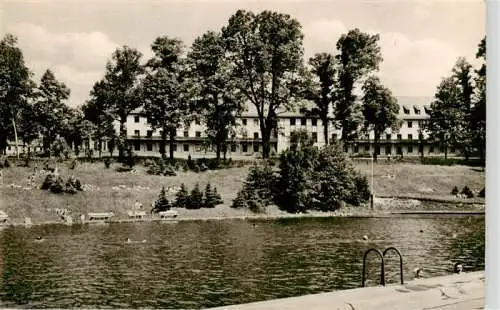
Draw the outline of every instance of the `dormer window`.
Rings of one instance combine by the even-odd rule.
[[[410,109],[408,107],[404,106],[403,105],[403,110],[404,114],[405,114],[409,115],[410,113]]]
[[[419,115],[421,111],[419,106],[415,106],[413,107],[414,109],[414,113],[418,115]]]
[[[425,113],[429,115],[430,115],[431,111],[430,108],[426,107],[424,107]]]

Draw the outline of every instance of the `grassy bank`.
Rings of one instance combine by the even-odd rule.
[[[171,177],[147,175],[143,166],[136,166],[133,173],[115,172],[116,165],[112,165],[110,169],[105,169],[103,163],[81,163],[73,170],[69,170],[67,162],[58,166],[63,177],[74,175],[84,184],[85,190],[74,195],[66,194],[58,195],[39,189],[45,175],[37,174],[33,187],[29,187],[29,177],[33,172],[33,168],[13,167],[3,170],[2,183],[0,187],[0,209],[8,213],[13,222],[21,222],[26,217],[31,217],[34,223],[40,222],[57,221],[56,208],[70,209],[74,215],[91,212],[101,212],[113,210],[118,218],[126,218],[126,212],[130,210],[136,200],[142,201],[147,211],[158,195],[162,186],[169,187],[177,187],[183,182],[190,191],[197,182],[203,189],[208,181],[215,186],[225,203],[213,209],[187,210],[178,210],[182,218],[235,218],[249,215],[248,210],[237,210],[229,207],[237,192],[241,188],[248,171],[248,166],[199,173],[189,172],[178,172],[177,176]],[[404,196],[408,198],[425,198],[447,200],[454,200],[453,204],[431,203],[423,203],[415,199],[375,199],[375,209],[380,211],[426,209],[438,210],[443,208],[458,209],[469,209],[477,207],[461,205],[450,193],[454,185],[461,188],[465,185],[474,190],[483,189],[485,173],[481,169],[464,166],[435,166],[403,163],[389,165],[381,163],[374,166],[374,186],[376,195],[393,197]],[[340,212],[346,214],[369,214],[373,212],[366,207],[346,208]],[[356,163],[357,170],[371,178],[371,163]],[[266,216],[278,217],[288,215],[274,207],[268,209]],[[170,198],[174,197],[175,193],[171,191]],[[484,200],[478,199],[479,204]]]

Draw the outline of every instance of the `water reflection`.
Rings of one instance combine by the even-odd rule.
[[[51,226],[8,229],[0,233],[0,267],[2,273],[0,295],[2,306],[23,306],[33,308],[109,307],[130,308],[144,307],[163,308],[199,308],[293,296],[359,287],[361,283],[362,258],[365,250],[372,247],[382,250],[393,245],[403,253],[405,280],[413,279],[413,268],[423,267],[425,276],[443,275],[451,272],[454,262],[461,261],[469,271],[484,269],[484,218],[445,217],[447,218],[379,219],[326,218],[318,219],[293,219],[250,222],[246,221],[182,222],[170,225],[158,223],[114,224],[99,226]],[[387,255],[386,279],[388,283],[399,282],[399,259],[393,252]],[[370,255],[367,262],[368,285],[378,285],[380,265],[376,256]],[[127,238],[134,240],[147,240],[147,243],[126,243]],[[44,242],[37,242],[36,236],[43,236]]]

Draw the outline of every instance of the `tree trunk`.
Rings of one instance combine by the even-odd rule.
[[[15,116],[13,115],[12,121],[14,132],[16,146],[15,144],[16,154],[17,159],[19,159],[18,141],[17,129],[16,125]]]
[[[324,137],[324,141],[325,145],[328,145],[329,143],[329,137],[328,122],[328,118],[326,117],[324,118],[322,118],[323,128]]]
[[[118,145],[119,154],[119,158],[120,160],[124,159],[125,150],[127,146],[127,133],[126,122],[127,118],[126,114],[124,117],[123,114],[120,118],[120,142]]]
[[[378,133],[376,133],[374,139],[374,149],[373,156],[374,162],[377,162],[378,154],[377,155],[378,151],[377,151],[379,144],[379,140],[380,134]]]
[[[221,144],[220,139],[218,142],[217,140],[216,147],[216,157],[217,161],[219,161],[221,156],[220,157],[221,153]]]
[[[174,147],[175,143],[176,129],[170,129],[169,136],[169,155],[171,160],[175,159],[174,158]]]
[[[166,128],[162,128],[161,134],[161,138],[160,143],[159,150],[162,159],[166,159],[166,152],[165,148],[167,139],[167,135],[168,129]]]
[[[267,128],[262,128],[262,155],[263,159],[268,159],[270,154],[270,137],[271,135],[270,130],[267,126]]]

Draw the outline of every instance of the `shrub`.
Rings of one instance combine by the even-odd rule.
[[[154,212],[156,213],[169,210],[171,207],[171,205],[166,196],[166,194],[165,187],[162,187],[162,189],[159,195],[157,200],[154,202],[154,206],[152,212]]]
[[[180,208],[187,208],[187,207],[189,203],[189,194],[184,183],[182,183],[179,190],[176,194],[175,207]]]
[[[200,190],[199,185],[197,182],[191,193],[189,197],[189,203],[187,207],[187,208],[192,209],[200,209],[203,205],[203,192]]]
[[[232,208],[242,208],[247,207],[247,201],[245,193],[243,189],[239,191],[238,190],[236,197],[231,205]]]
[[[106,169],[109,169],[111,164],[111,159],[109,158],[105,158],[104,160],[104,164]]]
[[[204,201],[203,205],[208,208],[214,208],[216,204],[216,198],[212,189],[210,183],[207,183],[204,194]]]
[[[43,190],[49,190],[52,185],[56,182],[57,178],[55,174],[50,173],[48,174],[47,174],[40,188]]]
[[[223,201],[220,195],[219,193],[218,195],[217,188],[215,187],[211,187],[210,183],[207,183],[204,194],[204,206],[208,208],[214,208],[215,206],[223,203]]]
[[[261,167],[255,165],[250,168],[249,173],[245,181],[244,186],[247,191],[252,191],[256,193],[260,199],[264,201],[266,205],[271,203],[273,198],[273,194],[275,190],[276,178],[275,173],[272,167],[268,165],[265,165]]]
[[[177,175],[174,168],[170,165],[167,165],[164,170],[164,171],[163,175],[166,176],[175,176]]]
[[[69,165],[69,169],[71,170],[74,170],[76,168],[77,164],[77,160],[75,158],[74,161],[73,159]]]
[[[474,193],[466,186],[464,186],[463,190],[462,188],[461,194],[466,195],[464,196],[468,198],[472,198],[474,197]]]
[[[280,168],[275,197],[275,202],[280,208],[290,212],[304,212],[309,209],[315,209],[325,211],[330,211],[340,208],[344,202],[357,205],[367,201],[370,196],[368,182],[365,177],[358,174],[350,161],[338,145],[328,145],[319,150],[313,147],[306,146],[294,151],[288,150],[282,153],[280,157]]]
[[[451,192],[451,194],[456,196],[459,192],[459,190],[457,186],[454,186]]]
[[[119,172],[129,172],[133,170],[134,169],[128,166],[120,166],[116,168],[116,171]]]

